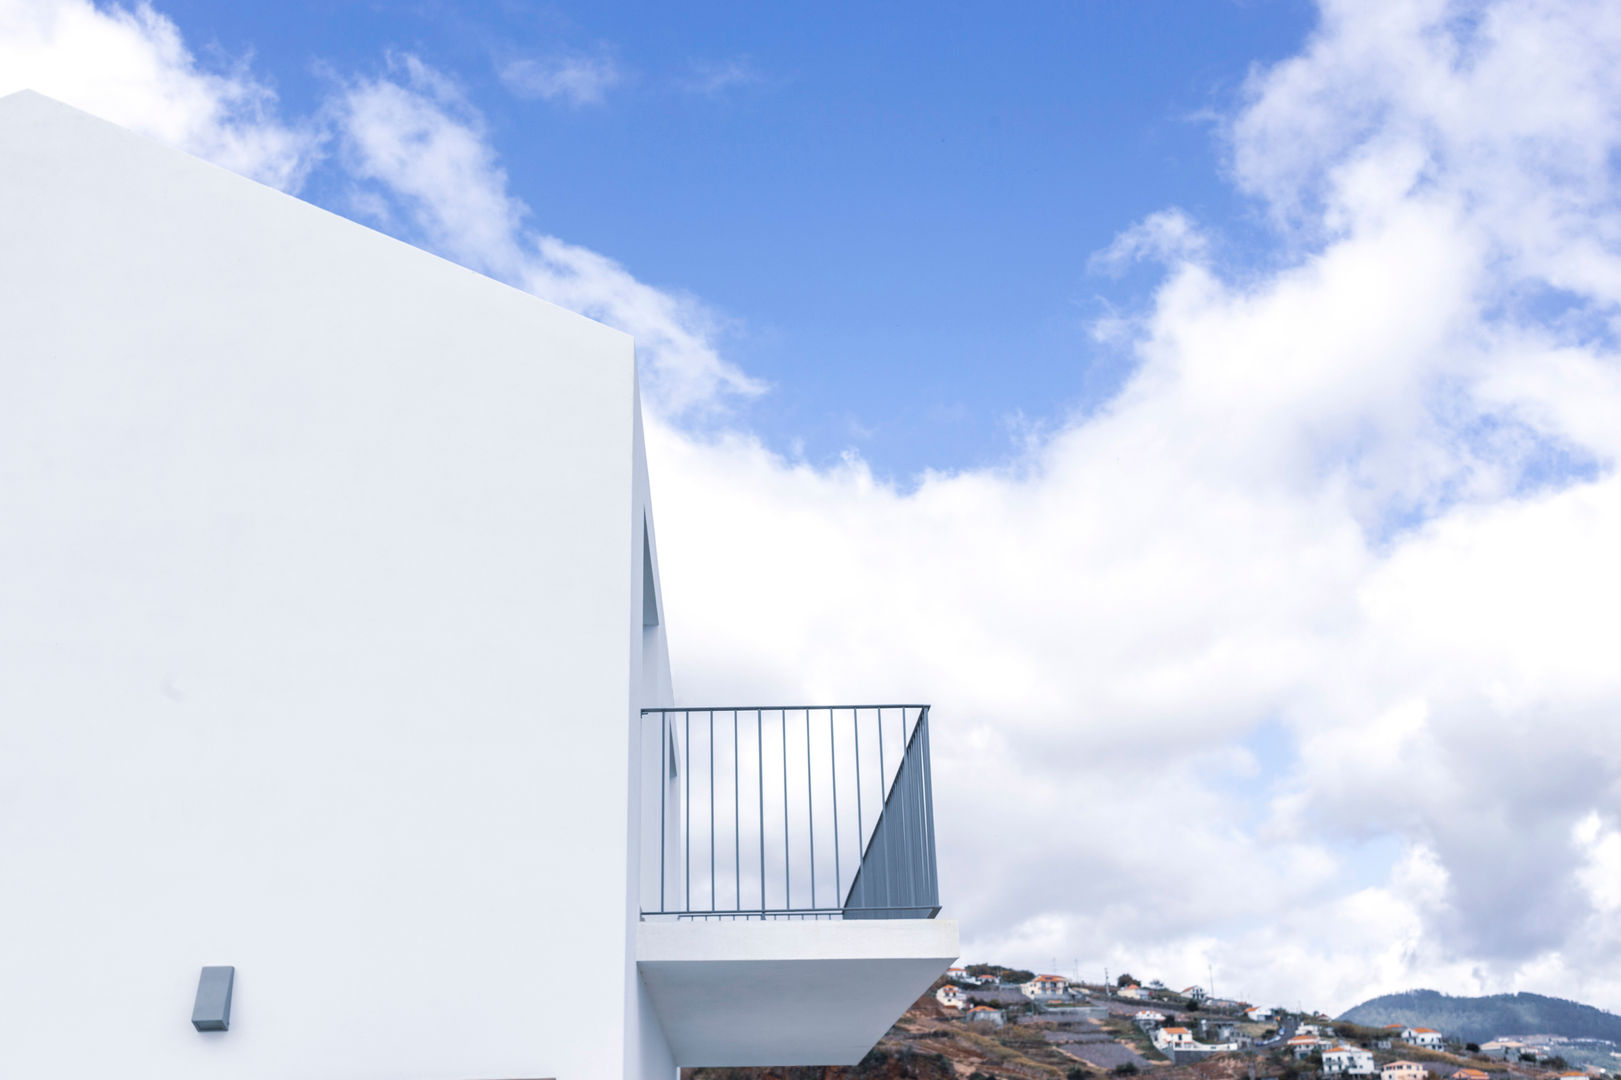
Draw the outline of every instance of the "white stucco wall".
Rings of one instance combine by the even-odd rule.
[[[0,876],[0,914],[9,928],[0,975],[0,1075],[207,1078],[669,1077],[672,1065],[634,969],[636,713],[642,696],[669,698],[663,631],[641,627],[639,520],[646,504],[630,339],[321,211],[32,95],[0,99]],[[231,1031],[202,1035],[188,1021],[199,967],[237,965]]]

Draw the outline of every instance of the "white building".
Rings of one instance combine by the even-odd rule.
[[[1271,1020],[1274,1014],[1274,1010],[1268,1007],[1257,1007],[1248,1008],[1245,1012],[1246,1019],[1253,1022],[1265,1022]]]
[[[1408,1027],[1402,1033],[1402,1039],[1410,1044],[1429,1049],[1441,1049],[1444,1041],[1442,1033],[1438,1030],[1425,1027]]]
[[[416,1077],[675,1078],[678,1066],[853,1064],[957,956],[956,925],[937,918],[925,710],[656,712],[674,701],[631,338],[289,197],[39,96],[0,98],[0,861],[9,938],[0,970],[0,1077],[162,1076],[171,1080]],[[867,795],[861,836],[848,803],[741,820],[734,847],[709,844],[708,755],[761,759],[760,804],[785,793],[769,780],[774,727],[830,745],[860,729],[864,755],[882,722],[888,741],[884,796]],[[798,846],[816,823],[817,871]],[[727,821],[747,796],[720,786]],[[724,921],[682,917],[712,908],[733,910]]]
[[[1297,1035],[1286,1041],[1286,1047],[1296,1059],[1302,1059],[1308,1057],[1323,1046],[1323,1041],[1313,1035]]]
[[[1345,1045],[1337,1045],[1322,1051],[1322,1071],[1324,1075],[1347,1076],[1373,1076],[1377,1071],[1372,1052],[1356,1047]]]
[[[1133,1000],[1141,1000],[1149,998],[1151,995],[1143,989],[1140,985],[1133,983],[1119,989],[1117,997]]]
[[[947,984],[936,991],[935,995],[937,1000],[943,1007],[960,1010],[967,1007],[967,999],[965,994],[958,986]]]
[[[974,1006],[967,1011],[965,1018],[970,1022],[990,1024],[998,1028],[1004,1026],[1005,1016],[1004,1011],[986,1006]]]
[[[1153,1036],[1153,1040],[1156,1046],[1161,1049],[1190,1047],[1196,1045],[1191,1031],[1185,1027],[1175,1026],[1157,1028]]]
[[[1399,1060],[1386,1064],[1380,1071],[1380,1080],[1427,1080],[1428,1072],[1425,1066],[1415,1062],[1403,1060]]]
[[[1133,1021],[1140,1027],[1145,1028],[1160,1025],[1165,1019],[1165,1015],[1151,1010],[1138,1010],[1133,1017]]]
[[[1203,987],[1195,985],[1183,989],[1182,995],[1191,1001],[1198,1002],[1202,1002],[1207,998],[1207,993]]]
[[[1019,989],[1024,996],[1036,1001],[1052,1000],[1064,997],[1068,990],[1068,981],[1056,975],[1036,975],[1032,980],[1020,985]]]

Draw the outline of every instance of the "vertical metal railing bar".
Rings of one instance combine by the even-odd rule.
[[[881,707],[878,711],[878,725],[880,768],[879,782],[880,792],[880,823],[887,804],[886,784],[888,775],[884,760],[884,746],[883,725],[884,711]],[[886,905],[890,898],[889,878],[890,872],[889,859],[880,860],[883,870],[882,882],[883,886],[881,898]],[[887,845],[887,836],[883,842]]]
[[[685,775],[686,795],[683,815],[685,827],[685,856],[686,868],[685,909],[691,910],[691,731],[691,712],[684,714],[685,756]]]
[[[757,773],[759,809],[760,871],[761,911],[766,911],[766,885],[764,819],[763,803],[764,799],[763,774],[763,715],[756,711],[757,727]]]
[[[659,806],[660,828],[660,870],[659,883],[660,887],[659,908],[662,912],[667,902],[665,862],[666,864],[666,810],[669,801],[666,794],[669,763],[669,753],[666,747],[666,740],[668,729],[668,717],[660,713],[660,755],[658,765],[660,780],[660,802]]]
[[[815,846],[813,791],[811,775],[811,709],[804,709],[805,717],[806,771],[807,777],[807,818],[809,833],[809,860],[811,907],[816,908],[816,869]]]
[[[857,844],[857,874],[859,874],[860,859],[866,842],[863,818],[862,805],[864,793],[861,780],[861,759],[859,734],[860,730],[860,709],[853,709],[853,730],[857,795],[856,806],[858,821]]]
[[[924,869],[928,879],[928,898],[930,906],[938,914],[939,896],[938,869],[932,801],[932,750],[930,744],[930,733],[927,726],[928,706],[923,706],[922,721],[924,725],[922,755],[924,786],[923,801],[927,823],[928,849]]]
[[[907,898],[905,892],[906,859],[909,849],[907,832],[908,818],[905,783],[907,775],[907,714],[904,708],[899,711],[900,760],[892,785],[892,799],[897,808],[897,821],[895,853],[891,864],[895,870],[894,889],[890,899],[890,904],[904,904]]]
[[[836,896],[842,895],[842,875],[840,861],[839,801],[837,779],[837,751],[835,739],[835,717],[833,708],[828,708],[830,760],[832,795],[832,809],[834,836],[835,879],[834,892]]]
[[[789,840],[788,779],[787,768],[787,750],[786,709],[782,709],[782,734],[783,789],[784,865],[785,871],[785,886],[784,909],[792,909],[791,874],[791,846]]]
[[[714,710],[708,711],[709,792],[709,828],[710,834],[709,857],[711,884],[711,911],[716,910],[716,886],[715,797],[714,784],[715,780],[714,761]]]
[[[733,709],[733,735],[732,754],[734,762],[734,866],[736,898],[735,903],[736,910],[741,911],[741,876],[740,849],[741,835],[740,812],[740,754],[738,734],[738,711]]]

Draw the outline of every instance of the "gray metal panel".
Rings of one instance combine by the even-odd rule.
[[[201,971],[194,1004],[192,1022],[197,1031],[228,1031],[235,966],[204,966]]]

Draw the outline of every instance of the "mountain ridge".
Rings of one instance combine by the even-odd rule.
[[[1434,990],[1420,989],[1374,997],[1342,1013],[1338,1019],[1374,1027],[1398,1023],[1436,1028],[1451,1038],[1480,1043],[1502,1035],[1535,1034],[1559,1035],[1568,1038],[1601,1038],[1621,1043],[1621,1016],[1581,1002],[1526,992],[1469,997],[1448,995]]]

